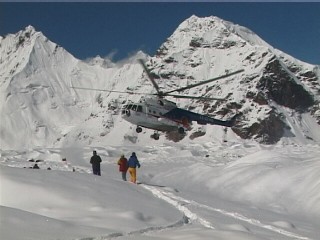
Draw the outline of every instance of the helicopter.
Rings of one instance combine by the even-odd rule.
[[[208,116],[183,109],[178,107],[176,103],[165,98],[166,97],[194,99],[209,100],[223,100],[223,98],[212,98],[192,96],[172,94],[175,92],[179,92],[205,84],[237,74],[244,71],[243,69],[233,72],[214,78],[176,89],[165,92],[161,91],[151,72],[142,59],[138,59],[157,93],[140,93],[116,91],[77,87],[72,87],[72,88],[123,93],[145,95],[137,102],[128,103],[122,106],[121,113],[121,117],[125,120],[135,125],[136,125],[136,132],[141,133],[144,127],[155,131],[151,138],[158,140],[160,136],[159,132],[171,132],[176,131],[180,134],[183,134],[187,131],[191,130],[191,123],[194,122],[203,125],[209,124],[214,125],[218,125],[226,127],[231,127],[234,125],[237,118],[240,114],[237,114],[229,120],[219,120]]]

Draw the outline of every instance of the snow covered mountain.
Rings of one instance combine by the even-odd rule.
[[[136,135],[134,126],[122,120],[119,113],[122,104],[128,100],[138,100],[139,96],[97,91],[75,90],[73,86],[124,91],[131,90],[142,92],[155,91],[136,59],[141,58],[148,59],[148,64],[162,89],[167,90],[215,77],[240,69],[244,69],[244,73],[207,85],[188,90],[184,94],[223,97],[228,97],[222,101],[178,100],[177,104],[182,107],[220,119],[228,119],[237,112],[243,112],[242,116],[234,127],[226,133],[223,128],[216,126],[199,126],[195,123],[192,130],[182,141],[193,141],[207,135],[212,136],[212,141],[220,141],[225,138],[235,138],[254,139],[259,142],[271,144],[280,141],[320,142],[320,105],[319,101],[320,85],[320,71],[319,66],[304,63],[272,47],[247,28],[213,17],[200,18],[192,16],[181,24],[171,36],[160,47],[156,55],[152,57],[140,52],[133,57],[120,63],[116,63],[97,57],[88,61],[79,60],[30,26],[20,32],[0,38],[0,112],[1,116],[0,135],[2,149],[17,149],[37,146],[60,147],[77,143],[87,145],[121,144],[127,142],[148,142],[151,130],[145,130],[142,134]],[[115,136],[122,135],[121,142],[114,142]],[[159,143],[167,141],[167,136],[162,136]]]

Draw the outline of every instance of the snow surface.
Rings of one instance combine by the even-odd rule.
[[[231,141],[219,143],[200,141],[188,144],[176,143],[163,143],[158,145],[136,144],[102,147],[39,148],[17,151],[11,150],[1,151],[1,201],[1,213],[0,236],[2,240],[47,239],[198,239],[319,239],[320,233],[320,158],[320,147],[316,145],[278,144],[270,147],[252,142]],[[128,157],[132,151],[136,152],[142,166],[138,171],[138,180],[141,184],[134,184],[122,181],[116,161],[123,152]],[[89,159],[94,148],[103,159],[101,177],[92,175]],[[30,160],[38,160],[40,170],[30,168],[35,163]],[[66,163],[61,158],[67,158]]]

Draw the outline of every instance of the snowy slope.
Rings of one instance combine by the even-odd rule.
[[[122,77],[124,69],[133,72],[137,70],[137,64],[130,65],[126,64],[121,67],[105,68],[103,66],[91,65],[76,59],[62,48],[51,42],[40,33],[35,31],[31,26],[15,35],[10,35],[1,41],[4,52],[9,52],[14,60],[7,61],[19,63],[13,67],[5,61],[1,66],[4,71],[1,81],[1,127],[2,147],[24,147],[41,145],[45,142],[49,144],[59,144],[60,139],[72,130],[76,126],[80,128],[73,134],[81,134],[82,129],[81,125],[86,125],[86,131],[90,130],[86,121],[99,111],[106,107],[102,105],[100,92],[88,91],[76,92],[70,87],[75,86],[81,86],[110,89],[125,88],[127,79]],[[16,39],[24,39],[16,49]],[[109,100],[118,100],[119,96],[109,97]],[[27,142],[17,140],[26,138],[31,140]],[[117,82],[110,82],[109,78],[115,79]],[[100,132],[103,126],[100,118]],[[143,72],[139,67],[137,72]]]
[[[1,178],[0,219],[0,235],[2,240],[49,239],[180,239],[248,239],[315,240],[319,238],[320,210],[318,202],[320,198],[319,145],[288,145],[278,144],[273,146],[261,145],[254,142],[246,141],[219,144],[205,143],[193,143],[188,145],[179,143],[163,144],[158,146],[150,145],[110,146],[96,149],[102,158],[102,177],[96,177],[92,175],[89,161],[93,148],[67,148],[31,149],[27,151],[1,151],[0,174]],[[138,171],[138,180],[144,184],[137,185],[122,181],[116,162],[121,153],[130,156],[132,151],[136,152],[142,166]],[[44,160],[39,162],[40,170],[28,169],[35,163],[27,161],[32,158]],[[60,161],[67,154],[67,162]],[[49,166],[53,170],[46,170]]]

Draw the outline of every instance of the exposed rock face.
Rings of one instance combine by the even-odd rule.
[[[260,142],[267,144],[273,144],[279,141],[283,135],[284,134],[284,130],[287,126],[286,125],[283,121],[281,115],[277,114],[275,111],[271,111],[273,112],[270,112],[269,116],[262,120],[254,123],[250,126],[246,127],[247,126],[241,126],[241,121],[238,121],[238,125],[236,125],[233,129],[234,132],[242,138],[245,139],[250,139],[252,138]]]
[[[281,64],[278,60],[272,59],[266,66],[264,73],[257,85],[258,89],[266,93],[268,99],[275,101],[277,104],[293,109],[295,109],[302,112],[305,111],[315,103],[313,98],[311,94],[305,90],[303,86],[299,84],[297,84],[293,77]]]

